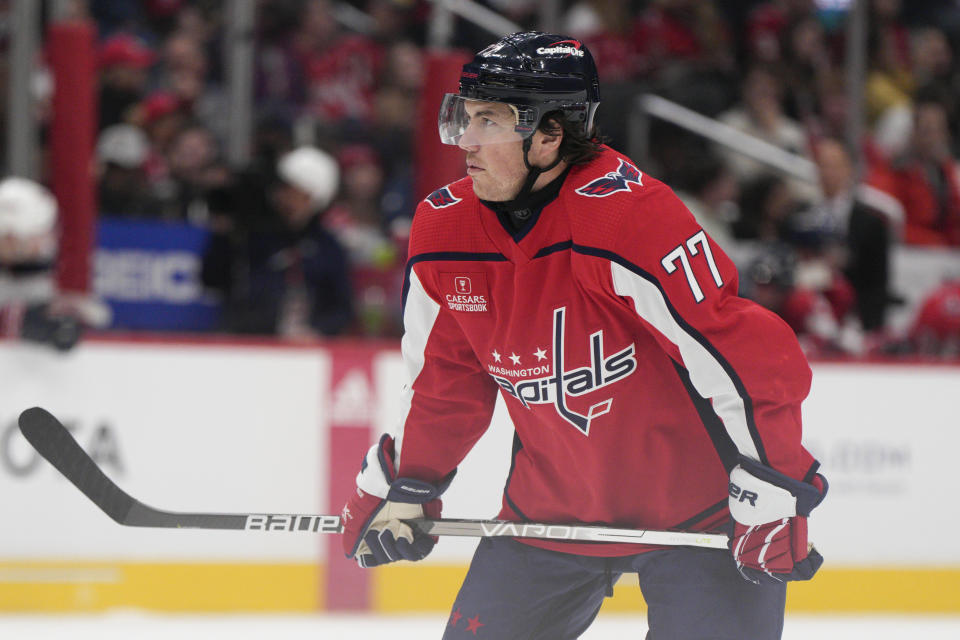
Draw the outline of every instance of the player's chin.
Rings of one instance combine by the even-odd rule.
[[[491,183],[488,176],[482,174],[472,176],[473,180],[473,189],[475,194],[479,199],[491,202],[497,202],[509,200],[505,193],[503,188]]]
[[[485,180],[477,175],[472,175],[472,185],[475,195],[482,200],[491,200],[491,195],[489,185],[487,185]]]

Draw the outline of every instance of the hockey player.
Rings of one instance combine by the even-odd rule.
[[[58,248],[58,204],[52,193],[44,186],[26,178],[10,176],[0,180],[0,336],[16,337],[48,345],[63,351],[71,349],[80,338],[83,323],[92,324],[105,313],[101,304],[93,300],[70,299],[58,291],[54,272]]]
[[[809,389],[812,374],[791,330],[773,314],[738,296],[736,268],[665,185],[646,175],[628,158],[592,138],[599,99],[597,73],[589,51],[575,38],[539,33],[517,33],[489,46],[463,67],[458,94],[447,94],[440,108],[439,127],[443,141],[464,149],[468,177],[436,190],[419,205],[413,224],[405,287],[403,355],[409,374],[405,410],[397,430],[369,450],[358,476],[358,489],[344,507],[344,552],[365,567],[425,557],[435,542],[404,524],[404,518],[440,516],[440,498],[461,461],[488,426],[497,394],[503,396],[515,427],[513,458],[499,517],[510,520],[732,533],[730,550],[498,538],[482,539],[452,610],[443,638],[576,639],[590,624],[618,576],[636,572],[648,607],[650,638],[718,638],[763,640],[781,637],[787,580],[810,579],[823,560],[807,543],[806,517],[827,491],[817,463],[801,445],[800,406]]]

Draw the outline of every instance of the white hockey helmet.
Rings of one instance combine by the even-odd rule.
[[[315,147],[303,146],[284,154],[278,162],[277,171],[280,178],[284,181],[309,194],[314,208],[321,210],[330,205],[339,188],[340,172],[336,160],[329,154]]]
[[[8,234],[24,239],[37,237],[52,233],[56,224],[58,209],[56,200],[50,191],[43,186],[31,180],[19,177],[8,177],[0,181],[0,235]]]

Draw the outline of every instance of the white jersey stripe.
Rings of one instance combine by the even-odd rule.
[[[395,464],[398,471],[401,456],[404,426],[411,408],[414,392],[412,387],[414,382],[420,374],[424,366],[426,345],[440,311],[440,305],[427,294],[414,269],[410,268],[408,289],[403,312],[403,323],[406,330],[401,341],[401,350],[408,376],[403,388],[403,397],[401,403],[401,413],[395,436]]]
[[[678,348],[692,383],[700,395],[711,400],[713,408],[722,421],[727,432],[740,453],[754,460],[760,460],[760,456],[750,432],[744,401],[738,392],[735,384],[720,362],[676,321],[661,290],[651,282],[615,262],[611,262],[611,271],[614,288],[617,294],[632,299],[637,313]]]

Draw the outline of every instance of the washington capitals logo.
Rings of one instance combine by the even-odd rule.
[[[428,196],[426,200],[434,209],[439,209],[451,206],[461,201],[462,199],[454,197],[447,186],[435,191]]]
[[[609,172],[602,177],[594,180],[577,189],[576,193],[590,197],[606,197],[620,191],[629,191],[631,183],[643,186],[641,180],[642,174],[635,166],[620,159],[618,170]]]
[[[506,393],[515,398],[527,409],[532,404],[553,404],[561,417],[584,434],[588,436],[592,420],[609,412],[614,399],[609,398],[590,405],[585,415],[574,411],[568,404],[568,400],[597,390],[629,375],[637,369],[634,343],[610,355],[605,355],[603,330],[590,334],[590,365],[566,370],[565,351],[565,306],[554,309],[552,351],[551,362],[526,369],[513,370],[490,364],[488,368],[493,378]],[[525,379],[515,383],[503,376],[524,376],[546,374],[542,377]]]

